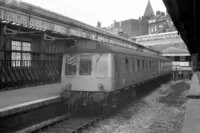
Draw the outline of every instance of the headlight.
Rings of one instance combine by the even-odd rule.
[[[68,85],[62,86],[62,91],[67,91],[71,90],[72,86],[72,84],[70,83],[66,84]]]
[[[105,91],[104,85],[103,84],[99,84],[98,87],[101,91]]]
[[[70,84],[69,82],[65,87],[66,90],[71,90],[72,86],[71,82]]]
[[[68,99],[70,98],[71,94],[71,92],[70,91],[72,86],[69,82],[68,84],[62,87],[62,90],[60,94],[61,98]]]

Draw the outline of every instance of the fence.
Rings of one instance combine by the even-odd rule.
[[[48,84],[53,83],[60,82],[61,74],[61,60],[25,60],[21,61],[17,60],[0,60],[0,91],[1,91],[20,88],[25,87],[38,85],[43,84]]]

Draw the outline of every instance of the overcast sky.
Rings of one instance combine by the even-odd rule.
[[[113,23],[113,20],[122,21],[120,20],[133,19],[131,18],[137,19],[144,14],[145,9],[148,2],[148,0],[21,0],[32,4],[33,4],[60,14],[64,15],[91,25],[95,26],[97,25],[97,21],[101,21],[103,27],[104,26],[108,26]],[[151,0],[152,8],[153,6],[154,13],[158,10],[162,11],[166,11],[165,7],[162,0]]]

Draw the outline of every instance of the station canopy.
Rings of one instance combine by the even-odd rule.
[[[199,26],[200,20],[200,9],[198,6],[200,5],[200,1],[198,0],[163,0],[163,1],[172,20],[176,28],[187,46],[188,49],[190,53],[194,54],[196,53],[200,53],[200,34],[199,29],[200,31],[200,24]]]

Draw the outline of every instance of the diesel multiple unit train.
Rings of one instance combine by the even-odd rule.
[[[90,112],[94,112],[99,111],[104,108],[114,108],[118,106],[120,102],[130,97],[135,97],[136,91],[135,86],[144,82],[154,79],[158,77],[169,77],[172,69],[171,61],[168,59],[158,55],[159,54],[152,54],[128,48],[113,45],[100,42],[82,41],[69,48],[63,56],[62,70],[61,79],[62,88],[61,97],[65,99],[72,109],[80,108]]]

